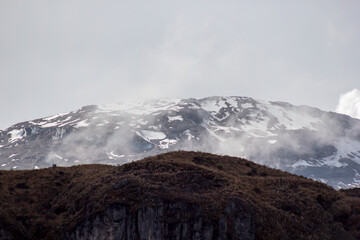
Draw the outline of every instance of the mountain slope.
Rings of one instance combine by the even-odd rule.
[[[261,239],[358,239],[360,235],[360,196],[356,190],[339,192],[324,184],[301,177],[262,166],[238,158],[191,152],[171,152],[120,166],[96,165],[75,166],[66,168],[60,167],[26,171],[0,171],[0,239]]]
[[[163,99],[134,104],[120,104],[101,106],[87,106],[77,111],[21,123],[0,132],[0,169],[28,169],[48,167],[52,165],[67,166],[92,163],[121,164],[163,152],[181,149],[186,150],[195,150],[246,157],[252,161],[322,181],[337,188],[360,186],[360,120],[343,115],[304,106],[296,106],[281,102],[267,102],[244,97],[210,97],[201,99]]]

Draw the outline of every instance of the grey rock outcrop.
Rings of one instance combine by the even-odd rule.
[[[163,202],[157,206],[145,206],[134,212],[123,206],[118,206],[110,207],[102,214],[91,218],[87,218],[82,224],[77,226],[73,231],[63,233],[62,239],[81,240],[150,240],[167,240],[171,239],[178,240],[186,240],[190,239],[197,240],[224,240],[229,239],[250,240],[254,239],[254,223],[250,211],[242,206],[240,201],[236,199],[231,199],[225,209],[222,217],[218,219],[210,219],[209,215],[205,215],[203,209],[193,205],[180,202],[176,203],[169,203]]]
[[[5,240],[9,240],[14,239],[13,235],[9,232],[2,228],[1,224],[0,227],[0,239]]]

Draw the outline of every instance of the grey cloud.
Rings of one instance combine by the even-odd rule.
[[[0,119],[0,130],[21,121],[72,110],[85,105],[163,97],[202,97],[212,95],[239,95],[271,100],[280,100],[319,107],[326,110],[333,110],[339,94],[358,87],[360,58],[359,1],[349,1],[342,3],[335,1],[314,2],[310,1],[293,2],[275,1],[270,3],[266,1],[241,2],[235,1],[218,2],[214,1],[184,1],[177,3],[158,1],[101,1],[68,1],[53,2],[33,1],[0,1],[0,89],[0,108],[8,114]]]

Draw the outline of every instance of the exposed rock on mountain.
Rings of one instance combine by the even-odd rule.
[[[337,191],[322,183],[255,164],[246,160],[232,157],[190,152],[172,152],[116,167],[107,165],[87,165],[68,167],[55,167],[37,170],[0,171],[0,239],[163,239],[360,239],[360,196],[357,190],[347,190]]]
[[[121,164],[164,152],[182,149],[201,151],[245,157],[255,162],[319,180],[337,188],[358,187],[360,183],[360,120],[344,115],[328,112],[305,106],[295,106],[282,102],[267,102],[244,97],[210,97],[202,99],[169,100],[163,99],[134,104],[120,104],[101,106],[88,106],[73,112],[16,124],[0,132],[0,169],[30,169],[47,167],[52,165],[65,166],[94,163]]]

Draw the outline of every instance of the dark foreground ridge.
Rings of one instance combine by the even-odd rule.
[[[87,165],[68,167],[59,167],[37,170],[9,171],[0,171],[0,239],[154,239],[158,240],[163,239],[360,239],[360,189],[337,191],[326,185],[315,181],[258,165],[243,159],[202,153],[180,151],[163,154],[117,167],[104,165]]]

